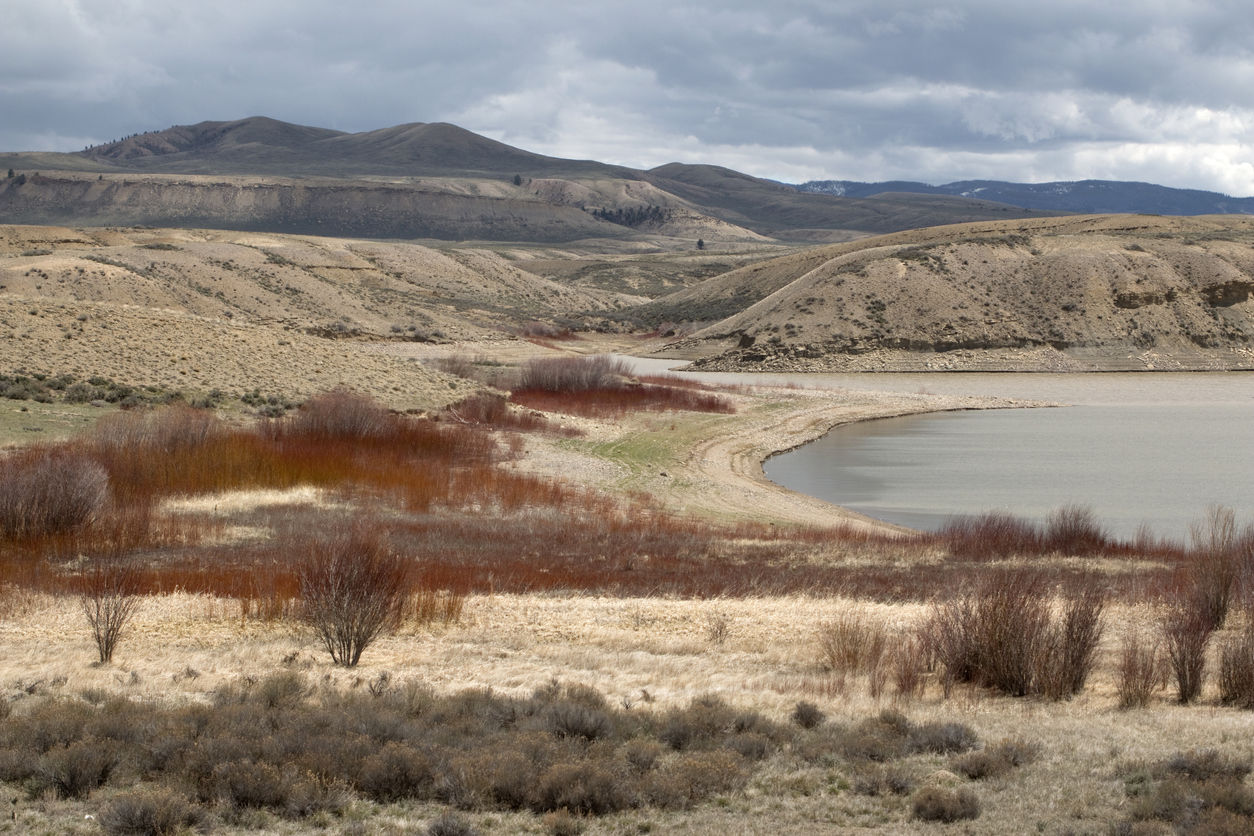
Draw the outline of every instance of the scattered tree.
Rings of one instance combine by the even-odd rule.
[[[101,663],[111,663],[113,654],[139,602],[140,580],[137,564],[129,557],[113,555],[98,555],[88,559],[88,564],[80,581],[79,598],[81,607],[91,629]]]
[[[10,168],[9,167],[7,174],[7,178],[11,179],[15,177],[15,173],[14,169]]]
[[[364,649],[385,632],[393,630],[399,621],[409,589],[408,566],[404,558],[390,551],[373,526],[366,520],[357,520],[352,525],[309,543],[307,556],[299,569],[299,582],[303,619],[314,631],[337,665],[356,667]]]
[[[520,175],[516,174],[513,179],[513,184],[516,186],[522,186],[522,179]]]
[[[696,245],[698,250],[704,250],[705,246],[705,241],[701,238],[699,238]]]

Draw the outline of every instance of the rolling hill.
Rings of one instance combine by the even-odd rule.
[[[512,339],[511,334],[527,321],[610,311],[640,301],[639,297],[569,287],[522,270],[507,257],[486,249],[432,248],[406,243],[204,230],[0,226],[0,372],[107,379],[192,392],[261,393],[299,398],[343,384],[368,389],[397,409],[431,408],[465,396],[474,386],[439,374],[408,358],[420,342]]]
[[[971,224],[914,231],[811,250],[745,267],[654,301],[633,311],[656,319],[716,321],[668,348],[669,356],[694,358],[701,369],[853,370],[977,369],[1002,370],[1211,369],[1254,368],[1254,218],[1227,216],[1176,218],[1122,215]]]

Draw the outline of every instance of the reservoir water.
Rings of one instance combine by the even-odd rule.
[[[754,383],[781,382],[840,389],[1000,396],[1068,404],[1060,408],[965,411],[880,420],[844,426],[797,450],[770,458],[764,467],[768,477],[779,484],[887,521],[932,531],[954,516],[1000,510],[1042,521],[1050,511],[1072,502],[1088,506],[1113,535],[1131,539],[1143,525],[1156,536],[1186,541],[1191,527],[1214,503],[1232,508],[1241,524],[1254,523],[1254,373],[1024,374],[935,374],[809,375],[701,375],[704,379]]]

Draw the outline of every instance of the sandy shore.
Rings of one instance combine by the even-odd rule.
[[[646,492],[673,511],[730,520],[750,519],[782,524],[827,526],[838,525],[895,532],[902,529],[821,500],[786,489],[766,478],[762,464],[772,455],[800,447],[839,426],[860,421],[939,411],[1020,407],[1036,404],[1008,399],[940,395],[755,387],[729,394],[738,411],[733,415],[708,415],[692,413],[650,413],[630,415],[613,422],[579,421],[587,437],[577,441],[532,441],[520,467],[609,490]]]

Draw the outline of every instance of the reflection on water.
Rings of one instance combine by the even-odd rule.
[[[921,529],[935,529],[951,516],[1002,509],[1027,518],[1042,519],[1052,510],[1070,502],[1089,505],[1113,535],[1131,538],[1144,523],[1157,535],[1186,540],[1190,524],[1201,519],[1211,503],[1233,507],[1241,522],[1254,522],[1254,373],[1173,373],[1056,375],[939,373],[875,375],[700,375],[706,379],[742,383],[789,382],[826,388],[998,396],[1073,404],[1065,408],[946,413],[875,421],[840,428],[804,448],[772,458],[765,466],[767,475],[779,484],[889,521]]]

